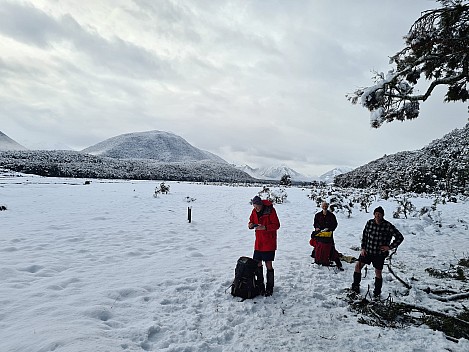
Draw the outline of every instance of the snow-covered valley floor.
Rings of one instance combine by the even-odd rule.
[[[275,205],[281,223],[275,264],[276,282],[273,297],[260,297],[242,302],[228,293],[237,259],[243,255],[252,256],[254,233],[247,229],[247,221],[252,208],[248,201],[262,189],[255,187],[238,187],[169,182],[171,193],[154,198],[153,193],[159,182],[139,181],[92,180],[90,185],[84,185],[84,180],[48,178],[25,175],[17,177],[6,174],[0,178],[0,204],[8,208],[0,213],[0,352],[175,351],[469,351],[469,341],[462,338],[458,343],[446,339],[442,332],[432,330],[426,326],[407,326],[401,329],[383,328],[358,323],[359,314],[350,310],[345,291],[352,282],[353,264],[344,263],[345,272],[312,264],[309,241],[314,213],[319,210],[308,197],[309,189],[287,188],[287,203]],[[385,269],[384,274],[383,296],[392,295],[393,299],[452,314],[468,305],[467,299],[450,303],[439,301],[423,290],[427,287],[451,286],[456,291],[468,290],[467,281],[443,280],[430,276],[425,268],[447,269],[469,255],[469,204],[462,202],[439,205],[441,227],[426,218],[393,219],[390,215],[396,207],[395,202],[379,200],[370,207],[383,206],[387,217],[403,234],[405,239],[393,259],[393,269],[413,287],[409,291]],[[339,225],[334,235],[337,249],[345,255],[357,257],[363,225],[373,215],[355,210],[350,218],[337,213]],[[431,199],[413,199],[416,208],[433,203]],[[373,274],[370,269],[361,287],[372,284]],[[187,220],[188,206],[192,208],[192,223]]]

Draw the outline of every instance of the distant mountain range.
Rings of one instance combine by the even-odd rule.
[[[278,181],[286,174],[290,175],[292,181],[301,182],[310,182],[314,180],[319,180],[328,183],[332,182],[334,176],[349,170],[339,168],[332,170],[318,178],[304,175],[285,165],[257,168],[252,168],[248,165],[240,166],[230,165],[222,158],[212,153],[194,147],[181,137],[169,132],[153,130],[155,131],[128,133],[110,138],[84,149],[80,152],[98,157],[126,160],[145,160],[158,162],[158,170],[166,163],[170,163],[173,168],[179,163],[191,163],[195,162],[224,164],[223,172],[216,172],[218,178],[223,178],[218,174],[225,173],[231,168],[236,169],[231,179],[246,180],[248,176],[259,180]],[[47,152],[46,150],[36,151],[20,156],[17,160],[24,160],[33,157],[39,160],[46,158],[53,160],[63,168],[67,169],[65,160],[67,155],[75,166],[89,164],[89,159],[80,159],[76,153],[65,148],[60,147],[61,153],[56,150]],[[0,151],[25,151],[28,150],[4,134],[0,132]],[[121,177],[120,173],[111,171],[116,163],[107,161],[102,163],[107,165],[106,170],[96,171],[100,175],[109,175],[106,177]],[[31,168],[39,172],[40,167],[33,162],[28,164],[27,170]],[[197,166],[197,179],[200,179],[200,166]],[[49,168],[43,174],[56,173]],[[71,171],[64,171],[65,174],[70,175]],[[22,168],[17,165],[17,170]],[[158,174],[163,174],[159,170]],[[226,178],[231,178],[225,174]]]
[[[339,175],[343,173],[351,171],[354,168],[346,167],[339,167],[329,171],[317,177],[308,176],[300,173],[289,167],[285,165],[281,165],[276,167],[253,168],[247,165],[241,166],[236,166],[236,168],[245,172],[253,177],[258,179],[269,180],[276,180],[278,181],[286,174],[290,175],[292,181],[303,182],[322,181],[328,184],[332,184],[334,180],[335,176]]]
[[[4,151],[21,150],[27,150],[27,148],[26,148],[12,139],[2,132],[0,130],[0,151]]]
[[[301,174],[285,165],[266,168],[252,168],[246,165],[235,167],[216,155],[196,148],[180,137],[169,132],[153,131],[123,134],[106,140],[78,152],[74,151],[30,151],[0,131],[0,167],[14,171],[49,176],[175,180],[195,181],[252,182],[259,180],[269,180],[278,181],[287,173],[293,181],[302,182],[322,181],[342,187],[373,188],[384,191],[395,190],[420,193],[429,192],[469,193],[469,123],[462,129],[457,129],[417,151],[405,151],[385,156],[353,170],[343,167],[332,170],[315,179]]]
[[[99,143],[82,150],[81,152],[99,156],[123,159],[150,159],[162,162],[175,162],[202,161],[206,160],[223,163],[228,163],[216,155],[209,152],[201,150],[191,145],[183,138],[172,133],[154,130],[153,131],[130,133],[124,134],[107,139]]]
[[[325,182],[327,184],[333,184],[336,176],[349,172],[353,170],[353,168],[347,167],[338,167],[340,168],[335,168],[319,176],[318,180],[321,181]]]
[[[269,180],[274,180],[278,181],[286,174],[290,175],[292,181],[298,181],[311,182],[313,179],[313,177],[309,177],[298,172],[292,169],[285,165],[275,166],[260,168],[253,168],[247,165],[240,166],[236,166],[236,168],[245,172],[253,177],[258,179]]]

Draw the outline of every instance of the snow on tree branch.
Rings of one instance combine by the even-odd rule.
[[[468,82],[469,78],[469,57],[468,53],[469,41],[469,0],[439,0],[443,7],[423,12],[420,18],[415,21],[405,38],[406,47],[390,58],[390,63],[396,66],[386,74],[375,72],[373,86],[358,89],[353,93],[345,95],[352,104],[360,103],[371,112],[370,121],[372,127],[379,128],[384,122],[401,121],[414,119],[419,116],[420,102],[426,101],[431,95],[436,86],[443,85],[447,86],[447,91],[444,98],[444,102],[457,101],[466,102],[469,98]],[[417,87],[419,82],[426,81],[427,87],[422,88],[423,83]],[[417,94],[420,88],[424,94]]]

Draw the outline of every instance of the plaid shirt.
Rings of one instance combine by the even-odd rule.
[[[373,218],[367,221],[364,229],[361,244],[361,248],[365,250],[368,255],[373,255],[382,254],[382,251],[380,250],[380,246],[385,245],[390,247],[391,249],[396,248],[401,244],[404,239],[403,235],[396,229],[396,227],[389,222],[383,219],[380,225],[377,224]],[[391,244],[392,237],[394,237],[394,240]]]

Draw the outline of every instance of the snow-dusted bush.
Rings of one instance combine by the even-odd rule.
[[[280,181],[280,185],[285,186],[291,186],[292,182],[291,180],[291,176],[289,174],[285,174],[281,177]]]
[[[373,191],[369,190],[361,190],[363,191],[357,193],[359,194],[355,196],[354,195],[353,202],[358,204],[360,206],[360,210],[362,210],[366,212],[364,213],[368,213],[370,205],[376,200],[376,195],[371,192]]]
[[[168,194],[170,190],[170,186],[165,184],[165,182],[162,182],[155,190],[154,197],[157,197],[159,193],[160,194]]]
[[[330,210],[333,212],[339,211],[345,214],[350,217],[353,211],[354,203],[352,200],[354,199],[354,194],[352,189],[345,189],[337,187],[327,186],[324,185],[313,189],[308,197],[315,202],[317,207],[320,208],[322,203],[325,202],[329,203]]]
[[[286,192],[284,187],[280,187],[279,189],[275,190],[273,190],[266,186],[263,187],[263,188],[258,194],[261,198],[266,199],[270,201],[275,204],[281,204],[285,202],[288,196]]]
[[[393,218],[399,218],[402,213],[407,220],[409,214],[410,216],[414,211],[415,213],[416,208],[412,203],[409,196],[404,194],[403,195],[395,196],[394,199],[397,203],[398,205],[397,209],[393,212]]]

